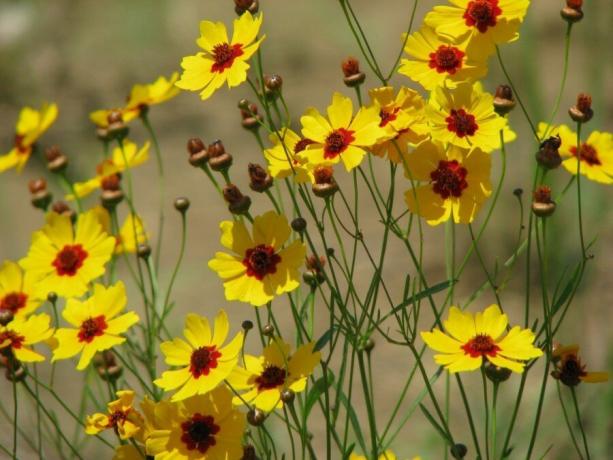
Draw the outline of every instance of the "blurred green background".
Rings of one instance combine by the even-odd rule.
[[[69,177],[80,181],[92,175],[102,149],[87,115],[93,110],[121,105],[133,84],[148,82],[179,69],[180,57],[195,53],[199,19],[229,22],[235,17],[231,0],[107,0],[0,0],[0,153],[10,151],[17,114],[23,105],[39,106],[43,101],[58,102],[61,116],[42,141],[43,146],[58,144],[70,158]],[[227,308],[235,324],[254,315],[246,305],[225,302],[221,283],[205,264],[218,248],[218,222],[229,215],[203,174],[189,166],[184,144],[189,137],[201,136],[207,143],[220,137],[234,157],[233,179],[247,191],[246,163],[264,161],[252,136],[241,128],[236,102],[243,97],[252,97],[246,84],[231,92],[223,88],[204,104],[195,93],[183,93],[163,106],[153,108],[149,114],[160,139],[167,172],[167,224],[160,276],[166,283],[179,247],[179,219],[171,205],[174,196],[185,195],[193,202],[189,213],[188,250],[176,287],[177,314],[170,321],[170,329],[179,333],[184,312],[194,311],[211,316],[219,307]],[[325,109],[334,90],[353,95],[341,82],[340,61],[347,55],[361,56],[336,1],[314,0],[307,2],[263,0],[265,41],[263,45],[265,72],[283,75],[284,93],[296,122],[307,105]],[[597,238],[584,283],[557,340],[581,343],[583,356],[592,370],[611,369],[611,344],[613,249],[612,187],[583,181],[586,238]],[[560,0],[532,4],[518,42],[503,47],[504,59],[534,121],[546,118],[551,110],[562,72],[565,23],[559,18]],[[613,129],[613,55],[611,48],[613,15],[610,0],[590,0],[585,7],[585,19],[574,27],[567,87],[556,122],[569,123],[566,111],[581,90],[592,93],[596,115],[585,131]],[[520,139],[508,147],[508,174],[499,205],[481,248],[489,268],[505,260],[514,248],[519,223],[517,202],[511,191],[520,186],[529,194],[535,147],[519,109],[509,117]],[[42,216],[29,205],[28,180],[47,175],[43,160],[34,157],[20,176],[13,171],[0,175],[0,259],[19,259],[27,252],[31,232],[41,226]],[[353,4],[383,68],[389,69],[398,53],[413,3],[399,0],[370,1],[354,0]],[[595,459],[613,456],[611,412],[613,397],[609,384],[580,387],[579,393]],[[391,411],[412,360],[405,349],[385,346],[380,339],[373,356],[376,374],[385,376],[375,390],[382,419]],[[557,275],[579,258],[575,200],[570,196],[550,221],[552,266]],[[543,452],[553,443],[548,459],[575,459],[551,379],[536,452]],[[441,458],[440,440],[422,416],[415,413],[393,446],[401,458],[421,454],[424,459]],[[156,169],[153,161],[134,172],[137,193],[136,204],[153,234],[157,217]],[[444,279],[443,226],[428,230],[426,245],[427,274],[432,282]],[[542,371],[537,365],[521,413],[515,436],[526,443]],[[397,299],[401,294],[405,274],[413,271],[408,257],[389,258],[384,274]],[[513,321],[521,318],[523,264],[502,299]],[[58,364],[61,392],[74,405],[81,385],[69,361]],[[364,238],[378,248],[381,229],[369,203],[363,203]],[[485,278],[474,260],[458,288],[458,298],[461,302]],[[451,428],[470,446],[463,410],[453,403]],[[497,61],[492,57],[485,87],[491,91],[503,80]],[[481,407],[479,377],[467,379],[474,407]],[[6,418],[0,417],[0,442],[10,446],[12,429]],[[502,397],[498,422],[505,427],[511,409],[509,397]],[[11,410],[10,384],[2,380],[2,410]],[[554,192],[567,183],[569,175],[562,168],[554,173]],[[421,2],[415,20],[414,30],[435,2]],[[133,122],[130,137],[141,144],[146,138],[146,132]],[[31,431],[34,415],[23,412],[19,424]],[[261,213],[269,209],[263,200],[256,198],[252,212]],[[390,83],[415,87],[411,81],[397,74]],[[462,250],[467,247],[468,234],[463,228],[458,229]],[[370,280],[370,266],[362,261],[361,276]],[[85,452],[107,455],[95,442]],[[482,309],[492,298],[485,295],[472,309]],[[404,254],[398,241],[390,245],[391,254]],[[507,394],[513,394],[519,378],[512,379]],[[20,458],[35,458],[25,445]],[[73,421],[65,419],[67,434],[74,431]],[[279,314],[291,328],[290,316],[280,309]],[[323,428],[313,423],[312,432],[321,437]],[[500,173],[500,161],[496,154],[494,177]],[[369,72],[366,87],[376,84]],[[536,299],[532,310],[539,313],[540,303]],[[48,375],[47,364],[40,366],[42,375]],[[410,393],[417,394],[422,385],[420,381]],[[435,388],[443,395],[442,378]],[[383,161],[376,166],[385,172]],[[510,458],[521,458],[523,451]],[[57,197],[62,194],[52,185]]]

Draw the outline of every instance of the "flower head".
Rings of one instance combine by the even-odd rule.
[[[264,37],[257,39],[263,16],[259,14],[255,18],[250,12],[246,12],[234,21],[234,31],[231,42],[228,37],[225,25],[219,22],[201,21],[200,26],[200,37],[196,42],[204,51],[191,56],[184,57],[181,63],[183,72],[176,86],[185,90],[200,91],[201,100],[206,100],[219,88],[227,82],[229,88],[236,87],[247,79],[247,71],[250,67],[247,61],[257,50]]]
[[[283,407],[281,395],[284,390],[290,390],[296,393],[305,391],[307,380],[320,360],[321,353],[314,350],[314,342],[308,343],[299,347],[295,353],[291,354],[289,345],[279,338],[274,338],[264,350],[261,357],[245,355],[245,368],[237,367],[228,380],[235,389],[244,393],[234,399],[235,404],[249,403],[261,410],[267,412]]]
[[[107,407],[108,409],[107,413],[96,413],[88,416],[86,421],[85,432],[91,435],[95,435],[107,429],[112,429],[119,435],[120,439],[128,439],[133,437],[139,433],[143,425],[143,417],[133,406],[135,393],[130,390],[122,390],[115,392],[118,399],[108,403]]]
[[[7,260],[0,267],[0,312],[7,310],[11,312],[13,316],[26,316],[38,308],[42,301],[38,287],[33,278],[30,274],[24,272],[18,264]]]
[[[579,346],[574,344],[569,346],[555,345],[552,356],[555,366],[555,368],[551,375],[556,379],[561,381],[565,385],[573,387],[582,382],[589,383],[599,383],[608,381],[608,372],[587,372],[579,357]]]
[[[167,365],[182,367],[177,370],[166,371],[153,383],[167,391],[182,388],[172,396],[172,401],[179,401],[194,395],[208,393],[218,386],[229,375],[236,365],[243,341],[243,335],[240,331],[230,342],[225,345],[229,330],[229,324],[226,312],[221,309],[215,319],[215,324],[212,332],[207,318],[192,314],[187,315],[184,333],[187,342],[179,338],[161,343],[161,351],[165,356]]]
[[[19,172],[23,169],[33,151],[33,144],[46,132],[56,119],[58,114],[58,109],[56,104],[44,104],[39,111],[30,107],[24,107],[20,112],[15,131],[14,146],[10,152],[0,157],[0,173],[5,171],[11,168],[15,168]]]
[[[242,221],[224,221],[219,225],[222,232],[221,244],[235,254],[217,252],[214,258],[209,261],[208,266],[224,280],[225,295],[227,300],[237,300],[257,306],[262,306],[277,296],[295,289],[300,285],[298,269],[302,264],[305,256],[305,246],[301,241],[295,241],[284,247],[292,231],[285,217],[270,211],[263,215],[255,217],[251,236]]]
[[[139,318],[136,313],[131,311],[120,315],[125,309],[127,301],[124,283],[120,282],[108,288],[96,283],[93,289],[93,295],[84,301],[69,299],[61,315],[74,328],[59,328],[54,336],[57,341],[57,346],[53,351],[53,361],[70,358],[80,353],[82,354],[76,369],[82,370],[87,367],[96,352],[106,350],[123,343],[126,339],[122,335],[132,326],[138,322]]]
[[[232,393],[224,386],[220,386],[205,395],[197,395],[176,403],[162,401],[156,404],[151,411],[153,428],[146,439],[146,454],[160,458],[182,460],[207,460],[218,459],[237,460],[241,458],[243,451],[241,440],[246,426],[245,415],[232,407]]]
[[[405,198],[410,211],[426,218],[429,224],[436,225],[453,217],[455,223],[471,223],[492,190],[490,179],[491,165],[491,157],[478,148],[468,151],[452,146],[446,152],[441,144],[434,141],[426,140],[419,144],[413,153],[409,154],[406,161],[413,180],[427,182],[427,185],[420,185],[406,192]]]
[[[289,128],[284,128],[278,136],[277,132],[270,135],[270,139],[273,144],[272,148],[264,150],[264,156],[268,162],[269,172],[274,178],[282,179],[287,177],[292,176],[297,183],[303,183],[312,181],[312,167],[305,158],[299,155],[302,151],[315,142],[306,138],[302,138]]]
[[[130,253],[135,253],[139,245],[148,243],[149,236],[142,220],[139,215],[129,214],[122,224],[119,230],[119,234],[114,235],[116,242],[114,254]],[[111,218],[109,213],[103,206],[96,206],[89,211],[96,215],[100,224],[105,232],[111,234]]]
[[[120,108],[108,109],[101,109],[91,112],[89,116],[90,121],[98,128],[102,130],[108,129],[111,124],[111,120],[115,117],[120,117],[122,123],[128,123],[135,119],[139,116],[139,111],[135,109],[128,110],[124,107],[118,107]]]
[[[5,326],[0,326],[0,351],[11,350],[16,359],[23,362],[37,362],[44,361],[44,356],[34,351],[30,346],[46,340],[52,336],[53,330],[50,326],[50,317],[46,314],[33,315],[26,319],[23,315],[15,318]]]
[[[520,373],[524,371],[525,361],[539,357],[544,353],[533,345],[535,334],[529,329],[522,329],[518,326],[514,327],[502,338],[508,324],[508,318],[497,305],[492,305],[475,315],[451,306],[448,319],[443,324],[449,336],[436,327],[432,332],[422,332],[421,337],[428,346],[434,350],[442,353],[434,356],[436,363],[443,366],[452,373],[474,370],[482,366],[484,358],[496,366]]]
[[[104,267],[111,257],[115,246],[115,239],[104,232],[93,213],[80,214],[74,229],[69,216],[50,212],[46,218],[46,225],[40,230],[34,233],[31,246],[27,256],[20,261],[20,265],[34,277],[43,296],[51,292],[63,297],[73,297],[80,296],[87,291],[88,283],[104,274]]]
[[[151,106],[161,104],[177,96],[180,91],[175,85],[179,78],[178,72],[174,72],[168,79],[161,76],[154,82],[150,84],[138,84],[134,85],[127,100],[125,110],[129,111],[133,110],[139,113]]]
[[[342,161],[348,171],[354,168],[360,164],[366,152],[365,148],[373,145],[387,135],[386,131],[379,126],[381,120],[376,107],[360,108],[354,118],[353,113],[353,104],[351,99],[339,93],[334,93],[331,105],[327,109],[328,119],[324,118],[315,108],[309,108],[301,118],[303,136],[314,141],[300,154],[314,165],[325,163],[335,164]]]

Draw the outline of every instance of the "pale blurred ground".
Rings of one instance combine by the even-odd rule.
[[[9,151],[19,108],[53,100],[60,105],[60,118],[43,140],[43,145],[58,144],[71,157],[70,177],[81,180],[91,175],[102,149],[86,116],[93,109],[120,105],[133,83],[147,82],[178,69],[181,57],[195,52],[199,19],[231,21],[234,16],[230,1],[159,0],[99,1],[87,0],[0,1],[0,151]],[[179,219],[172,207],[172,197],[183,195],[190,197],[188,249],[175,290],[177,308],[167,327],[179,334],[184,313],[191,311],[212,315],[220,306],[228,309],[236,329],[242,319],[254,317],[249,308],[239,303],[226,304],[220,280],[205,265],[219,247],[217,225],[228,213],[203,174],[188,165],[184,147],[186,139],[197,134],[208,142],[220,137],[234,157],[233,179],[247,191],[245,167],[249,161],[262,161],[252,136],[240,128],[236,101],[250,96],[247,84],[233,91],[221,90],[205,104],[193,93],[182,94],[165,106],[152,108],[151,119],[160,139],[167,170],[167,226],[160,277],[164,286],[179,249]],[[284,77],[284,92],[295,120],[309,104],[324,109],[334,90],[352,94],[342,84],[338,62],[348,54],[360,55],[336,1],[317,0],[304,2],[263,0],[266,38],[263,48],[266,72],[278,72]],[[583,181],[586,238],[598,237],[585,282],[557,340],[581,343],[584,358],[593,370],[612,368],[611,333],[613,231],[612,188]],[[521,42],[503,47],[505,61],[535,120],[543,119],[551,110],[561,75],[564,27],[558,13],[562,2],[549,0],[533,6],[523,27]],[[613,118],[611,32],[613,17],[610,0],[592,0],[585,9],[587,18],[574,29],[568,83],[557,122],[568,122],[565,113],[579,90],[593,94],[596,116],[588,127],[611,131]],[[534,146],[518,109],[510,117],[521,139],[508,147],[508,176],[499,207],[481,248],[489,267],[507,258],[514,246],[518,220],[516,201],[510,192],[517,186],[529,190]],[[33,158],[21,176],[9,171],[0,178],[0,259],[18,259],[27,253],[30,233],[41,225],[41,215],[30,207],[26,181],[46,174],[42,161]],[[400,37],[407,26],[412,2],[393,0],[375,2],[363,0],[353,2],[384,70],[390,68],[401,44]],[[609,384],[580,387],[579,393],[595,459],[610,458],[613,396]],[[391,409],[413,359],[406,350],[383,345],[381,338],[372,356],[375,363],[377,406],[382,422]],[[551,221],[553,267],[558,271],[579,259],[574,200],[570,198]],[[536,454],[554,444],[546,459],[575,459],[554,391],[548,393]],[[420,414],[415,413],[393,446],[402,457],[419,454],[425,459],[442,458],[437,435]],[[157,220],[156,168],[153,162],[134,172],[137,194],[136,205],[152,230]],[[384,276],[395,299],[399,299],[405,274],[414,272],[408,256],[397,241],[391,241]],[[443,226],[429,230],[425,255],[428,278],[432,284],[444,279]],[[526,444],[542,368],[536,366],[521,413],[515,436]],[[82,382],[69,361],[58,364],[61,394],[75,407]],[[523,267],[517,267],[516,280],[503,294],[503,302],[513,321],[521,319]],[[362,222],[366,240],[377,254],[382,230],[363,191]],[[456,388],[452,387],[452,429],[458,438],[471,445]],[[458,286],[458,301],[462,301],[484,278],[475,261]],[[466,378],[474,412],[481,418],[481,398],[478,376]],[[507,425],[511,403],[503,388],[498,418],[502,430]],[[492,58],[486,86],[491,91],[502,81],[498,63]],[[0,441],[10,447],[12,429],[6,418],[0,418]],[[34,416],[24,403],[19,425],[32,433]],[[2,407],[12,411],[10,385],[2,382]],[[370,280],[371,268],[362,256],[357,279]],[[111,452],[95,444],[84,451],[104,459]],[[134,122],[130,138],[142,143],[146,136],[143,129]],[[416,17],[415,27],[435,2],[422,2]],[[256,198],[252,211],[257,214],[269,210],[266,203]],[[279,304],[277,311],[291,334],[290,317]],[[560,188],[569,179],[565,171],[555,172]],[[324,428],[316,423],[311,428],[321,443]],[[460,248],[466,248],[467,232],[459,227]],[[406,78],[397,75],[391,83],[414,85]],[[534,312],[540,311],[538,291],[534,291]],[[491,298],[484,296],[473,308],[486,306]],[[65,418],[66,434],[74,431],[72,422]],[[417,393],[423,386],[418,377],[411,393]],[[20,458],[35,458],[25,446]],[[435,389],[443,396],[442,378]],[[43,364],[40,373],[48,375],[48,364]],[[514,377],[508,385],[515,386],[520,379]],[[381,172],[386,170],[382,162],[376,162]],[[522,458],[523,449],[510,458]],[[369,74],[367,84],[374,84],[374,77]],[[496,176],[500,162],[495,159]]]

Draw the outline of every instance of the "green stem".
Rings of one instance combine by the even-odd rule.
[[[580,430],[587,460],[590,460],[590,454],[586,434],[584,429],[582,420],[577,399],[576,395],[576,391],[574,386],[570,386],[574,409],[575,407],[575,412]]]

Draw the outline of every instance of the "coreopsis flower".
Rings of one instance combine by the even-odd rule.
[[[305,246],[301,241],[295,241],[284,247],[292,231],[285,217],[272,211],[260,216],[255,217],[251,236],[242,221],[224,221],[220,224],[222,245],[235,253],[217,252],[207,265],[224,280],[225,296],[227,300],[237,300],[257,306],[261,306],[271,301],[274,297],[295,289],[300,285],[298,268],[302,265],[305,255]]]
[[[240,396],[234,398],[234,404],[250,404],[265,412],[269,412],[277,408],[283,408],[282,393],[286,390],[290,390],[296,393],[304,391],[306,386],[307,380],[319,362],[321,355],[319,351],[314,351],[314,341],[300,346],[292,355],[290,345],[279,338],[275,338],[264,349],[261,357],[249,355],[244,356],[245,367],[237,367],[228,379],[229,382],[235,390],[242,392]]]
[[[590,180],[601,183],[608,184],[613,184],[613,134],[607,132],[593,131],[584,142],[581,143],[579,156],[581,161],[579,168],[580,173]],[[577,174],[578,167],[577,154],[577,135],[568,126],[564,125],[548,128],[546,123],[539,123],[539,136],[543,137],[547,133],[551,136],[559,135],[561,142],[558,151],[563,160],[561,165],[573,175]]]
[[[247,79],[247,71],[250,67],[247,62],[257,50],[265,36],[257,39],[263,18],[262,13],[254,17],[250,12],[246,12],[234,21],[234,29],[232,40],[229,41],[225,25],[220,22],[201,21],[200,26],[200,37],[196,42],[204,51],[182,59],[181,65],[183,72],[176,86],[185,90],[200,91],[201,100],[206,100],[219,88],[227,82],[229,88],[238,86]]]
[[[164,401],[155,404],[152,411],[154,428],[146,438],[146,453],[157,459],[197,460],[238,460],[242,457],[243,449],[241,442],[246,424],[245,415],[233,408],[231,392],[224,386],[220,386],[205,395],[197,395],[176,403]]]
[[[44,361],[45,357],[32,349],[32,345],[45,341],[53,335],[53,330],[50,326],[51,319],[48,314],[44,314],[31,315],[27,319],[23,316],[16,317],[5,326],[0,325],[0,352],[4,352],[9,349],[16,359],[23,362],[39,362]]]
[[[555,346],[552,353],[552,357],[555,367],[551,374],[554,378],[561,381],[564,385],[572,387],[576,386],[582,382],[589,383],[599,383],[608,381],[608,372],[587,372],[586,367],[581,361],[578,354],[579,350],[579,346],[575,344],[567,346],[559,345]]]
[[[44,104],[39,111],[30,107],[24,107],[21,111],[16,125],[14,141],[14,146],[9,153],[0,156],[0,173],[15,167],[18,172],[22,170],[30,157],[32,153],[34,143],[46,132],[56,119],[58,114],[58,109],[56,104]]]
[[[503,336],[508,324],[508,316],[502,313],[498,305],[491,305],[483,312],[479,312],[474,315],[468,312],[464,312],[453,305],[450,309],[448,319],[443,322],[447,335],[437,328],[430,332],[422,332],[421,337],[428,346],[434,350],[442,353],[434,356],[436,363],[443,366],[452,373],[475,370],[480,367],[485,359],[496,366],[520,373],[524,371],[525,361],[540,357],[544,352],[533,345],[535,334],[529,329],[521,329],[518,325],[511,328],[507,334]]]
[[[94,284],[92,296],[83,301],[72,298],[68,300],[61,316],[73,327],[57,329],[54,336],[58,345],[54,348],[52,361],[70,358],[81,353],[77,369],[82,370],[87,367],[96,352],[103,351],[123,343],[126,339],[122,336],[128,329],[139,321],[138,315],[132,311],[121,314],[125,309],[127,300],[124,284],[120,281],[109,288],[99,284]]]
[[[139,149],[136,144],[128,140],[123,140],[123,152],[121,147],[114,148],[111,157],[101,162],[96,168],[96,176],[84,182],[78,182],[74,184],[74,190],[77,197],[82,198],[102,187],[102,183],[104,179],[140,165],[149,160],[149,152],[150,144],[148,141]],[[72,200],[76,197],[68,194],[67,199]]]
[[[31,246],[27,256],[20,261],[20,265],[35,279],[42,295],[53,292],[62,297],[75,297],[80,296],[86,292],[89,283],[103,274],[105,265],[110,259],[115,247],[115,239],[104,232],[96,217],[92,212],[79,215],[74,229],[70,216],[53,212],[46,215],[46,225],[40,230],[34,233]]]
[[[270,140],[274,147],[264,150],[264,156],[268,163],[268,168],[269,172],[274,178],[281,179],[292,176],[297,183],[302,183],[311,182],[313,177],[311,167],[305,158],[300,156],[299,153],[305,150],[307,146],[315,142],[306,138],[302,138],[289,128],[285,128],[278,134],[275,132],[270,135]]]
[[[405,193],[405,198],[410,211],[424,217],[430,225],[436,225],[453,218],[455,223],[471,223],[492,191],[490,178],[491,166],[491,157],[478,148],[469,151],[453,146],[445,151],[443,145],[435,141],[426,140],[419,144],[413,153],[407,156],[406,164],[414,181],[429,182],[425,185],[419,185]]]
[[[493,95],[483,91],[480,83],[470,84],[464,83],[451,90],[441,87],[435,88],[426,107],[426,115],[431,125],[430,133],[433,139],[445,143],[450,143],[466,149],[477,147],[487,153],[500,148],[500,130],[505,132],[505,142],[509,142],[515,139],[515,135],[507,126],[507,120],[495,113],[493,103]]]
[[[397,460],[397,456],[395,454],[392,450],[389,449],[379,455],[378,460]],[[366,456],[359,455],[352,452],[349,457],[349,460],[367,460]],[[411,460],[421,460],[421,457],[415,457]]]
[[[402,86],[395,96],[393,87],[372,88],[369,92],[373,105],[379,113],[379,126],[386,131],[387,135],[376,143],[371,150],[373,154],[382,157],[386,155],[393,163],[401,163],[401,155],[407,155],[410,144],[418,143],[427,136],[427,126],[425,125],[423,109],[425,104],[423,99],[416,91]]]
[[[309,108],[301,118],[303,136],[314,141],[299,155],[306,158],[313,165],[324,163],[335,164],[342,161],[348,172],[360,164],[366,152],[365,148],[372,146],[387,135],[386,131],[379,126],[381,120],[376,107],[360,108],[354,118],[353,113],[353,104],[351,99],[339,93],[334,93],[331,105],[327,109],[328,119],[324,118],[315,108]]]
[[[26,316],[31,313],[39,307],[42,301],[40,293],[36,283],[32,276],[24,272],[18,264],[7,260],[0,267],[0,312],[5,311],[10,311],[14,317],[21,316]]]
[[[112,109],[101,109],[91,112],[89,116],[90,121],[98,128],[102,130],[108,129],[110,124],[109,116],[113,117],[119,115],[121,118],[121,122],[126,124],[136,119],[139,115],[139,110],[133,109],[128,110],[124,106]]]
[[[224,310],[220,310],[215,319],[214,329],[212,333],[207,318],[194,314],[188,314],[186,318],[184,334],[187,341],[177,338],[162,343],[160,347],[168,365],[181,367],[180,369],[166,371],[153,383],[167,391],[182,388],[172,396],[171,401],[179,401],[197,394],[204,394],[213,390],[229,375],[236,365],[243,342],[243,333],[239,332],[225,345],[229,330],[229,324],[227,315]]]
[[[130,213],[126,218],[122,224],[117,235],[114,235],[116,242],[114,254],[131,253],[135,253],[141,244],[147,244],[149,237],[148,233],[142,220],[139,216]],[[97,206],[88,211],[95,214],[104,231],[112,235],[111,217],[108,211],[102,206]]]
[[[174,72],[168,79],[161,75],[155,82],[148,84],[137,84],[133,86],[126,102],[125,111],[135,111],[140,114],[149,107],[153,105],[157,105],[165,102],[177,96],[180,91],[175,85],[179,78],[178,72]]]
[[[529,0],[450,0],[451,6],[435,6],[432,11],[427,14],[424,20],[425,24],[434,29],[437,34],[458,42],[470,40],[473,53],[484,55],[490,54],[496,44],[511,42],[518,38],[518,30],[526,14],[529,4]]]
[[[88,416],[85,425],[85,432],[91,435],[95,435],[107,429],[112,429],[119,435],[120,439],[128,439],[133,437],[141,431],[144,422],[141,414],[133,407],[135,394],[132,390],[120,390],[116,392],[117,400],[112,401],[107,404],[107,413],[96,413]]]
[[[143,456],[138,448],[131,444],[125,444],[116,447],[114,456],[112,460],[142,460]]]
[[[449,88],[455,88],[460,82],[473,82],[487,75],[487,66],[484,59],[477,59],[474,55],[467,52],[468,40],[455,44],[437,35],[433,29],[428,26],[424,26],[419,30],[407,37],[404,51],[409,55],[409,59],[402,59],[398,72],[421,84],[425,89],[430,91],[439,86],[445,86]]]

